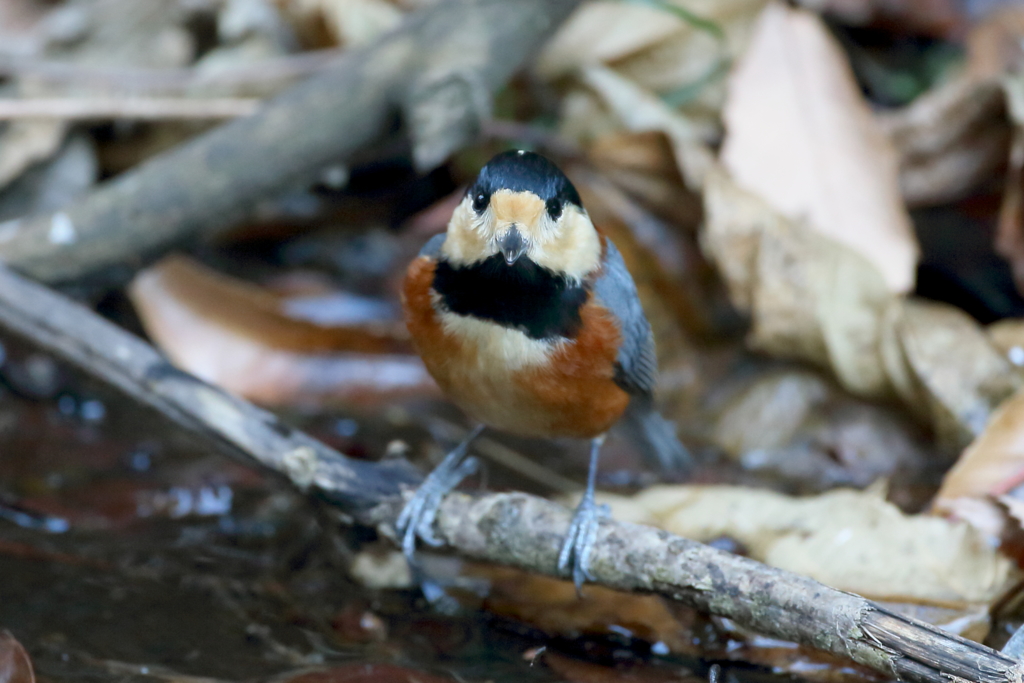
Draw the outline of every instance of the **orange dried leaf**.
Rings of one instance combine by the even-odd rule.
[[[257,286],[230,278],[182,257],[170,257],[137,275],[128,291],[147,332],[177,366],[241,396],[266,405],[319,404],[325,402],[375,401],[433,394],[438,390],[418,358],[413,354],[403,324],[393,319],[363,321],[356,324],[338,325],[316,323],[306,311],[299,317],[299,306]]]
[[[659,596],[629,594],[598,586],[586,586],[581,598],[571,582],[531,574],[512,568],[476,565],[469,568],[469,574],[490,580],[491,588],[484,605],[488,610],[503,616],[526,622],[553,637],[578,638],[581,634],[598,635],[621,634],[624,630],[649,643],[662,643],[674,653],[699,654],[693,643],[693,631],[682,623]]]
[[[14,637],[9,631],[0,631],[0,683],[34,683],[35,679],[31,661],[23,646]]]
[[[996,410],[983,433],[964,451],[955,465],[946,475],[935,502],[937,508],[949,511],[955,500],[962,498],[983,498],[1002,495],[1024,482],[1024,392],[1018,392]]]

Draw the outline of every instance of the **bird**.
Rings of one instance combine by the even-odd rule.
[[[445,232],[432,236],[409,266],[402,286],[403,313],[414,346],[443,393],[478,425],[427,477],[403,507],[396,524],[406,556],[413,560],[417,538],[432,546],[442,545],[432,529],[442,499],[477,469],[476,459],[467,456],[472,441],[487,427],[519,436],[545,438],[571,437],[591,440],[587,484],[559,553],[558,571],[570,575],[579,590],[585,580],[591,580],[590,557],[600,520],[608,516],[608,508],[595,503],[595,487],[600,448],[609,430],[616,425],[647,454],[669,469],[683,469],[689,464],[689,453],[679,441],[673,425],[656,412],[653,401],[657,372],[654,339],[634,282],[615,244],[595,228],[573,184],[550,159],[527,150],[511,150],[497,154],[484,166],[455,209]]]

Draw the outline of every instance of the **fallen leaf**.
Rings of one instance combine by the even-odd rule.
[[[537,73],[543,78],[553,79],[572,74],[581,67],[606,63],[620,59],[651,46],[683,29],[686,24],[681,18],[652,5],[600,0],[581,5],[566,21],[544,47],[536,62]]]
[[[973,77],[979,79],[997,79],[1009,70],[1019,66],[1024,60],[1024,47],[1021,43],[1021,39],[1024,35],[1024,8],[1018,3],[1001,3],[972,26],[965,40],[967,56],[967,71]]]
[[[713,436],[714,442],[732,456],[737,458],[751,451],[778,448],[790,443],[799,429],[814,409],[829,397],[830,391],[825,382],[813,374],[805,372],[771,374],[760,379],[729,402],[721,411],[714,427]]]
[[[275,683],[450,683],[456,679],[426,673],[419,670],[383,663],[358,663],[334,667],[284,674],[274,678]]]
[[[343,301],[346,320],[317,320],[309,308],[323,315],[324,303],[308,298],[284,299],[260,287],[222,275],[180,256],[172,256],[137,274],[128,291],[147,332],[177,366],[203,379],[264,405],[291,405],[390,400],[412,396],[434,395],[437,390],[419,359],[412,352],[403,323],[395,318],[364,318],[366,304],[359,299]]]
[[[629,498],[604,494],[599,499],[610,504],[614,518],[638,520],[703,543],[725,536],[744,544],[752,558],[783,569],[811,577],[837,589],[853,592],[871,599],[939,605],[988,605],[1019,577],[1019,571],[989,543],[982,534],[967,524],[928,515],[905,515],[876,491],[836,490],[816,496],[795,498],[763,490],[726,486],[655,486]]]
[[[536,69],[540,76],[547,79],[571,77],[591,67],[607,67],[645,91],[654,93],[709,122],[717,117],[724,95],[721,77],[749,41],[750,27],[767,0],[668,0],[657,3],[593,2],[582,5],[558,31],[539,56]]]
[[[725,172],[715,168],[707,177],[704,194],[706,218],[702,244],[725,278],[733,304],[750,314],[752,328],[748,337],[749,346],[775,356],[802,359],[832,370],[842,386],[862,396],[883,396],[890,392],[888,377],[879,354],[882,316],[893,300],[879,271],[863,255],[802,223],[788,220],[757,196],[737,186]]]
[[[722,170],[714,169],[705,181],[705,225],[702,244],[725,278],[733,304],[751,315],[750,346],[774,356],[801,359],[831,370],[843,387],[860,396],[877,398],[895,395],[933,427],[943,444],[960,449],[981,432],[992,410],[1018,387],[1021,381],[975,321],[953,306],[900,299],[889,293],[878,270],[861,254],[800,222],[787,220],[758,197],[738,187]]]
[[[881,273],[890,292],[905,293],[913,287],[918,250],[909,218],[900,197],[896,153],[870,112],[841,49],[817,16],[773,3],[762,12],[749,48],[730,76],[727,101],[723,113],[727,133],[721,152],[721,161],[741,187],[753,191],[788,218],[805,221],[810,227],[859,252]]]
[[[965,446],[984,430],[995,409],[1021,385],[1020,377],[989,340],[983,329],[963,311],[949,305],[910,299],[901,301],[887,312],[886,331],[882,344],[887,370],[897,392],[907,405],[931,423],[941,443]]]
[[[998,79],[966,73],[941,84],[918,97],[905,107],[876,113],[876,119],[896,147],[899,158],[901,194],[910,207],[944,204],[966,196],[989,181],[1005,165],[1011,130],[1006,119],[1004,99]]]
[[[964,451],[956,463],[946,475],[934,503],[938,510],[951,511],[958,499],[995,497],[1005,494],[1024,482],[1024,392],[1018,392],[995,411],[986,428]]]
[[[596,93],[602,103],[617,119],[622,127],[634,133],[659,132],[664,133],[671,143],[677,164],[690,189],[699,189],[708,170],[714,161],[708,143],[717,136],[717,128],[693,120],[668,105],[656,95],[609,68],[599,65],[584,68],[580,75],[580,82]]]
[[[678,169],[670,142],[663,133],[653,131],[640,133],[618,132],[601,137],[588,148],[587,153],[589,159],[605,177],[624,189],[659,216],[669,221],[677,229],[695,230],[700,220],[702,211],[699,196],[688,189]]]
[[[35,679],[31,661],[23,646],[18,642],[9,631],[0,631],[0,683],[34,683]]]
[[[474,565],[466,569],[467,575],[488,580],[491,587],[483,606],[494,613],[528,623],[550,636],[574,639],[586,635],[621,635],[625,632],[636,638],[652,644],[660,643],[675,653],[699,654],[699,650],[693,643],[692,629],[683,624],[660,596],[631,594],[612,590],[601,586],[586,586],[581,597],[571,582],[528,573],[517,569],[484,565]]]

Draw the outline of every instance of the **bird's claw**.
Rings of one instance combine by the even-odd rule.
[[[426,478],[403,508],[396,522],[396,528],[402,539],[402,549],[409,562],[413,560],[417,537],[430,546],[437,547],[443,545],[443,541],[434,534],[433,527],[441,503],[445,496],[457,487],[462,481],[476,472],[478,468],[478,461],[471,457],[463,459],[466,448],[461,446],[447,456],[443,462]]]
[[[565,573],[572,563],[571,572],[572,578],[578,593],[585,581],[594,580],[589,571],[590,557],[596,538],[599,522],[610,517],[610,509],[608,505],[597,505],[591,496],[585,495],[576,509],[559,555],[558,568],[560,572]]]

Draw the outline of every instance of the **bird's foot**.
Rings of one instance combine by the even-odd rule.
[[[396,528],[402,539],[402,551],[411,563],[415,552],[417,536],[429,545],[436,547],[442,545],[443,541],[437,538],[433,531],[433,526],[441,503],[445,496],[457,487],[463,480],[476,472],[478,468],[478,461],[472,457],[465,457],[471,440],[480,430],[476,430],[470,437],[448,454],[442,462],[426,478],[403,508],[396,522]]]
[[[590,556],[595,542],[599,521],[610,517],[610,508],[606,505],[597,505],[592,495],[587,494],[583,497],[576,510],[560,552],[558,563],[559,571],[565,573],[572,564],[571,574],[578,593],[584,581],[593,579],[589,571]]]

